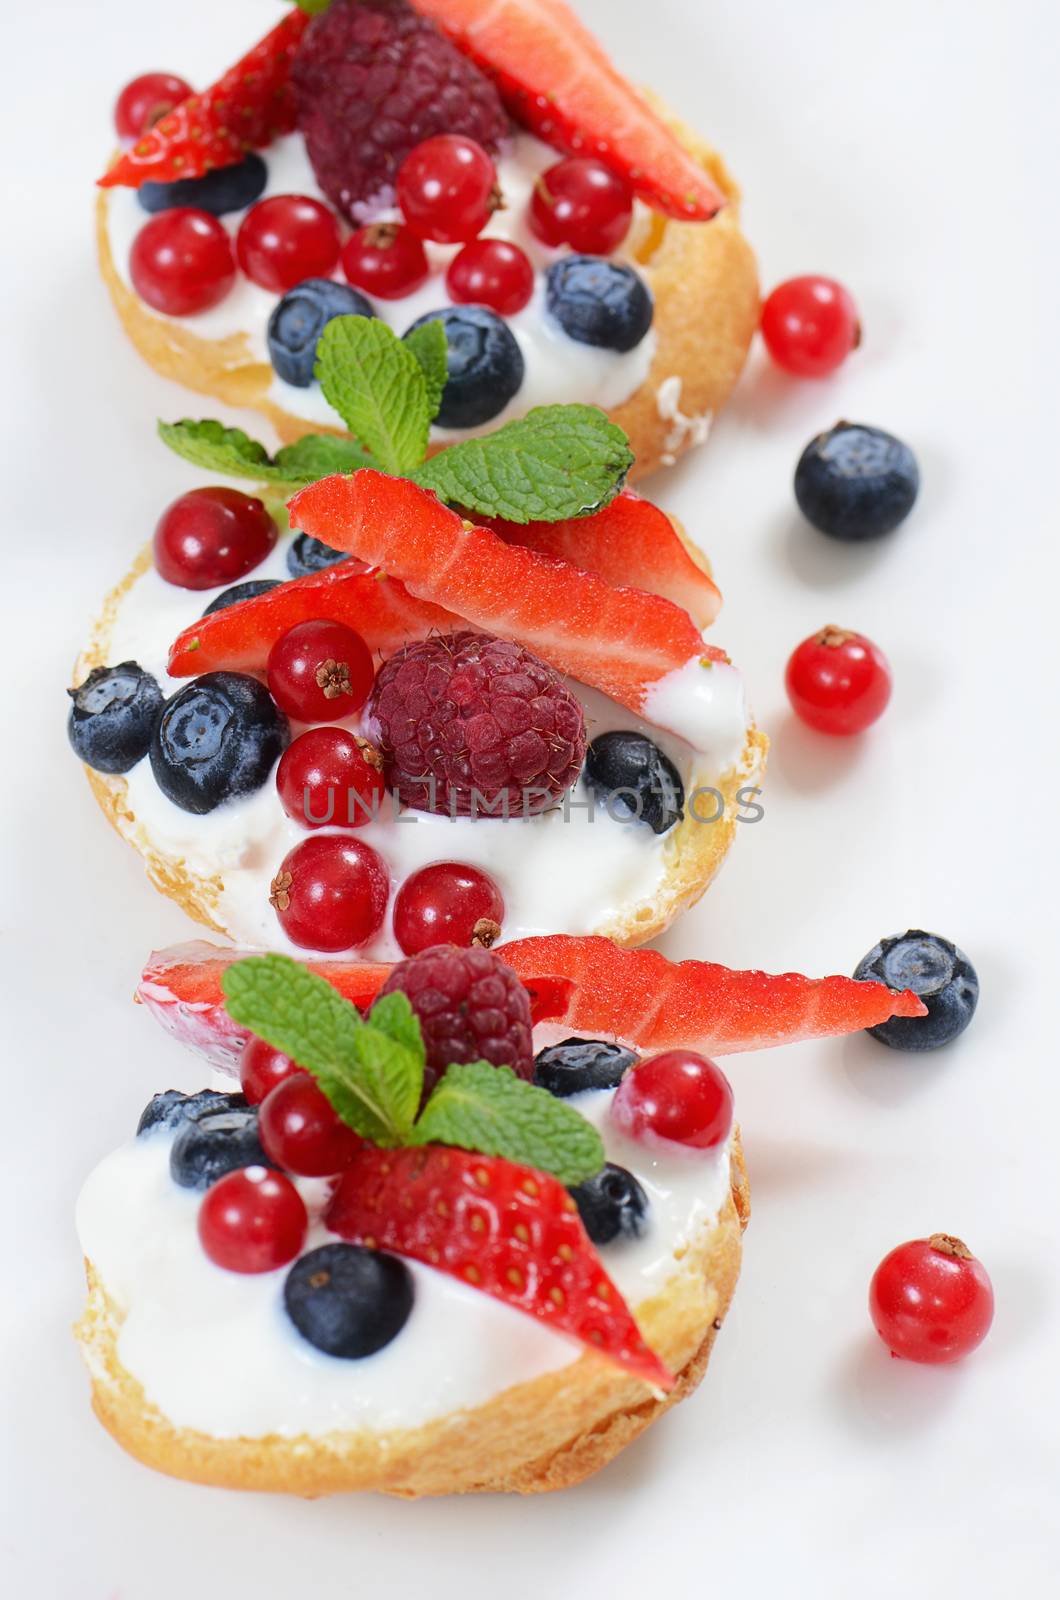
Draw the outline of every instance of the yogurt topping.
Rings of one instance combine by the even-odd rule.
[[[535,294],[523,310],[507,320],[525,359],[525,376],[521,388],[501,413],[475,432],[491,431],[537,405],[580,402],[611,409],[629,398],[647,378],[657,343],[653,330],[630,352],[622,353],[586,345],[571,339],[546,313],[543,272],[562,252],[546,246],[531,233],[525,220],[533,184],[539,173],[559,159],[555,151],[526,133],[516,133],[498,160],[498,175],[506,207],[495,214],[482,236],[510,239],[523,247],[535,268]],[[171,320],[203,339],[217,340],[242,332],[248,337],[249,359],[269,365],[265,328],[279,296],[258,286],[239,271],[235,285],[220,304],[206,312]],[[421,314],[453,304],[445,286],[445,270],[459,247],[427,244],[432,274],[420,290],[400,300],[373,302],[378,315],[402,334]],[[264,154],[269,176],[263,196],[292,193],[308,195],[328,203],[316,182],[300,133],[277,140]],[[148,219],[131,188],[110,190],[108,210],[109,239],[116,270],[131,290],[128,264],[132,242]],[[285,411],[318,425],[336,425],[337,419],[316,383],[304,389],[289,384],[274,375],[268,397]],[[439,442],[466,437],[466,431],[434,428],[431,437]],[[246,212],[242,210],[219,219],[234,237]],[[400,212],[388,207],[373,220],[400,220]]]
[[[346,1361],[323,1354],[301,1337],[286,1316],[281,1295],[287,1268],[260,1275],[233,1274],[211,1264],[200,1246],[196,1226],[201,1194],[178,1187],[168,1174],[172,1133],[161,1129],[118,1148],[91,1173],[78,1200],[77,1225],[83,1250],[124,1318],[118,1341],[118,1359],[172,1423],[222,1438],[414,1427],[456,1409],[481,1405],[509,1387],[568,1365],[582,1353],[578,1343],[430,1267],[409,1261],[415,1296],[410,1320],[390,1344],[370,1358]],[[609,1159],[635,1172],[649,1199],[648,1228],[639,1240],[617,1240],[600,1249],[603,1264],[632,1309],[691,1267],[681,1261],[689,1242],[715,1222],[729,1190],[729,1151],[661,1153],[629,1140],[611,1126],[607,1113],[612,1091],[574,1096],[571,1103],[600,1128]],[[312,1220],[306,1250],[334,1239],[320,1220],[328,1186],[321,1180],[298,1181]]]

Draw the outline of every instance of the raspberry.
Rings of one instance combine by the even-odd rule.
[[[515,973],[489,949],[437,945],[396,964],[380,991],[381,996],[396,990],[405,993],[420,1022],[426,1049],[425,1092],[429,1093],[449,1065],[479,1060],[509,1067],[528,1082],[534,1074],[530,996]]]
[[[333,0],[328,10],[313,18],[302,39],[291,73],[297,108],[297,118],[318,183],[333,204],[353,222],[365,220],[365,204],[391,186],[406,155],[423,140],[441,133],[463,133],[493,151],[511,127],[493,83],[405,0]]]
[[[521,816],[539,813],[574,783],[584,760],[586,744],[584,713],[580,703],[553,669],[524,646],[489,635],[466,631],[419,640],[398,650],[379,671],[367,711],[378,730],[388,786],[408,806],[445,815]]]

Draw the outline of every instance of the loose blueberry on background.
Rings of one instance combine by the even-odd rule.
[[[176,1135],[170,1153],[170,1173],[173,1181],[182,1187],[205,1190],[227,1173],[248,1166],[271,1166],[258,1138],[258,1107],[237,1108],[214,1111],[206,1107],[195,1117],[185,1117]]]
[[[318,572],[349,558],[346,552],[336,550],[305,533],[300,533],[293,540],[287,549],[286,560],[287,569],[293,579]]]
[[[386,1346],[400,1331],[410,1315],[414,1296],[411,1274],[400,1258],[354,1245],[340,1243],[324,1245],[303,1255],[289,1270],[284,1287],[284,1305],[291,1320],[304,1339],[331,1356],[347,1359],[365,1358]]]
[[[830,431],[818,435],[805,449],[796,467],[794,486],[796,500],[805,517],[818,530],[835,539],[855,542],[881,537],[896,528],[911,511],[919,489],[919,469],[913,452],[900,440],[879,428],[839,421]]]
[[[68,691],[73,702],[68,721],[68,733],[71,745],[80,759],[95,770],[110,774],[126,773],[147,754],[163,707],[163,695],[157,681],[136,663],[129,660],[115,667],[95,668],[79,687]]]
[[[574,1199],[586,1231],[594,1244],[603,1245],[620,1236],[634,1238],[642,1236],[647,1226],[648,1200],[643,1188],[632,1173],[616,1164],[606,1163],[596,1175],[569,1191]]]
[[[653,298],[645,283],[631,267],[599,257],[572,254],[555,262],[547,271],[546,302],[548,311],[570,337],[578,342],[622,352],[629,352],[642,341],[650,329],[653,318]]]
[[[584,776],[590,788],[604,799],[614,795],[627,805],[632,815],[652,828],[654,833],[662,834],[682,819],[684,807],[684,788],[676,767],[650,739],[638,732],[617,730],[601,734],[588,745]]]
[[[228,1093],[205,1089],[190,1095],[171,1089],[154,1095],[141,1114],[136,1131],[138,1137],[159,1128],[171,1130],[179,1128],[187,1120],[196,1118],[205,1112],[244,1109],[248,1106],[245,1097],[239,1092]]]
[[[329,321],[340,315],[355,315],[372,318],[375,314],[369,301],[353,287],[324,278],[308,278],[285,293],[273,309],[267,327],[267,344],[273,368],[281,379],[295,386],[305,388],[313,382],[316,350],[321,334]]]
[[[175,805],[195,814],[206,814],[224,801],[251,793],[263,786],[291,737],[287,719],[275,704],[264,685],[248,675],[228,672],[212,672],[194,680],[167,703],[152,739],[150,754],[152,769],[160,789]]]
[[[241,162],[211,171],[199,178],[182,179],[167,183],[147,181],[136,192],[141,207],[151,214],[178,207],[193,207],[218,216],[243,209],[253,204],[263,193],[267,180],[267,168],[261,157],[255,153],[249,153]]]
[[[417,319],[406,332],[406,336],[427,323],[438,321],[442,323],[448,346],[447,366],[448,376],[436,421],[444,427],[469,428],[483,424],[498,415],[519,390],[524,379],[525,363],[519,345],[504,320],[485,307],[460,305],[430,312]]]
[[[949,1043],[965,1030],[974,1015],[980,993],[977,973],[965,954],[947,939],[921,930],[909,930],[903,935],[884,939],[860,961],[854,975],[856,979],[876,981],[895,989],[911,989],[929,1008],[926,1018],[893,1018],[866,1031],[890,1048],[908,1051],[929,1051]]]
[[[617,1086],[625,1072],[639,1061],[639,1055],[614,1042],[573,1037],[541,1050],[535,1058],[533,1082],[558,1097],[566,1097],[587,1090],[613,1089]]]
[[[203,611],[202,616],[205,617],[225,609],[230,606],[254,598],[279,586],[282,579],[257,579],[236,584],[226,589],[213,600]]]

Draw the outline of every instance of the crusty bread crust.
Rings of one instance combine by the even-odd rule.
[[[313,1497],[352,1490],[373,1490],[406,1497],[494,1491],[533,1493],[567,1487],[595,1473],[658,1417],[694,1389],[705,1372],[713,1342],[731,1300],[739,1273],[742,1231],[749,1217],[749,1194],[738,1130],[732,1142],[731,1190],[715,1225],[702,1230],[662,1292],[634,1309],[644,1337],[679,1376],[673,1391],[663,1397],[589,1353],[562,1369],[508,1389],[481,1407],[449,1414],[419,1428],[386,1432],[334,1432],[327,1435],[222,1439],[173,1425],[145,1396],[141,1385],[122,1365],[117,1351],[122,1318],[91,1263],[86,1263],[89,1302],[75,1332],[91,1374],[93,1407],[105,1427],[130,1454],[159,1471],[204,1484]]]
[[[628,246],[655,297],[656,350],[648,378],[632,396],[609,414],[629,435],[636,463],[630,478],[642,477],[681,456],[706,430],[697,420],[717,415],[741,372],[760,315],[755,257],[739,228],[738,191],[720,156],[704,140],[649,97],[730,201],[710,223],[682,223],[653,212]],[[253,359],[247,335],[238,332],[219,340],[204,340],[174,319],[156,317],[120,277],[112,255],[107,224],[110,190],[99,190],[96,206],[97,246],[101,273],[122,323],[141,356],[163,376],[227,404],[257,410],[269,419],[284,444],[310,432],[333,431],[282,410],[268,395],[273,379],[272,365]]]

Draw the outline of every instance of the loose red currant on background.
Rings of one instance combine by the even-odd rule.
[[[179,497],[163,512],[154,532],[153,549],[155,566],[164,580],[178,587],[199,590],[234,583],[260,564],[274,547],[279,533],[262,500],[235,489],[219,486],[192,490]]]
[[[530,229],[549,246],[569,245],[577,252],[604,256],[614,251],[627,235],[632,220],[633,194],[627,183],[600,161],[586,157],[573,157],[561,161],[544,171],[535,182],[529,213]]]
[[[178,207],[153,216],[136,235],[130,251],[129,268],[133,285],[141,299],[155,310],[170,316],[184,316],[207,310],[225,297],[235,281],[236,269],[229,235],[220,221],[208,212],[190,207]]]
[[[430,269],[421,238],[410,228],[396,223],[378,223],[361,228],[351,235],[342,249],[341,262],[344,275],[350,284],[376,297],[389,300],[404,298],[426,282]]]
[[[389,896],[389,877],[381,856],[370,847],[350,836],[314,834],[293,848],[284,859],[271,885],[270,901],[288,938],[299,947],[333,953],[354,949],[366,944],[381,928]]]
[[[286,1055],[252,1034],[247,1040],[241,1053],[239,1071],[241,1089],[248,1102],[252,1105],[261,1103],[276,1085],[303,1070]]]
[[[339,1173],[350,1164],[364,1144],[359,1135],[342,1121],[323,1092],[308,1074],[299,1073],[288,1078],[273,1089],[262,1104],[259,1116],[259,1135],[266,1155],[278,1165],[299,1176],[324,1177]]]
[[[325,826],[360,827],[380,816],[386,792],[381,755],[367,740],[344,729],[328,727],[308,729],[291,742],[278,763],[276,778],[279,796],[286,814],[308,829]]]
[[[267,679],[270,692],[285,714],[305,722],[334,722],[357,712],[365,704],[375,678],[371,652],[361,636],[341,622],[313,620],[296,625],[272,645],[267,662]]]
[[[533,294],[534,276],[532,264],[522,249],[509,241],[491,238],[473,240],[464,246],[448,266],[446,284],[451,299],[456,303],[485,305],[502,316],[511,316],[525,307]]]
[[[266,289],[281,294],[308,278],[329,277],[338,262],[340,250],[339,228],[333,213],[319,201],[303,195],[274,195],[259,201],[247,212],[237,234],[236,252],[243,271],[253,282]]]
[[[473,140],[457,134],[442,134],[423,141],[408,154],[397,173],[397,201],[408,224],[422,237],[442,243],[461,243],[477,237],[501,203],[494,163],[487,151]]]
[[[114,110],[115,128],[121,139],[137,140],[193,92],[190,85],[177,75],[166,72],[152,72],[141,75],[127,84],[118,96]]]
[[[867,636],[830,626],[799,644],[787,664],[785,683],[791,705],[801,719],[816,730],[830,735],[845,736],[862,732],[880,717],[892,696],[892,674],[885,656]]]
[[[853,349],[858,347],[861,337],[857,308],[848,291],[836,281],[826,277],[807,275],[787,280],[772,291],[762,307],[761,331],[769,353],[774,362],[788,372],[801,377],[824,377],[836,369]]]
[[[395,936],[404,954],[410,956],[432,945],[445,944],[490,947],[500,934],[505,910],[503,898],[495,882],[478,868],[455,862],[437,862],[420,869],[405,880],[396,896],[393,919]]]
[[[707,1151],[725,1142],[733,1123],[734,1105],[730,1084],[716,1063],[692,1051],[674,1050],[643,1061],[623,1076],[612,1102],[610,1114],[618,1127],[630,1137],[661,1141]]]
[[[306,1208],[295,1186],[285,1175],[260,1165],[231,1171],[212,1185],[202,1200],[198,1217],[198,1234],[205,1253],[215,1264],[230,1271],[249,1274],[267,1272],[286,1265],[301,1252],[308,1225]]]
[[[895,1248],[883,1259],[872,1278],[869,1294],[870,1314],[879,1336],[895,1356],[926,1364],[954,1362],[974,1350],[985,1338],[993,1321],[994,1295],[988,1272],[962,1241],[944,1233],[925,1239],[910,1241]]]

